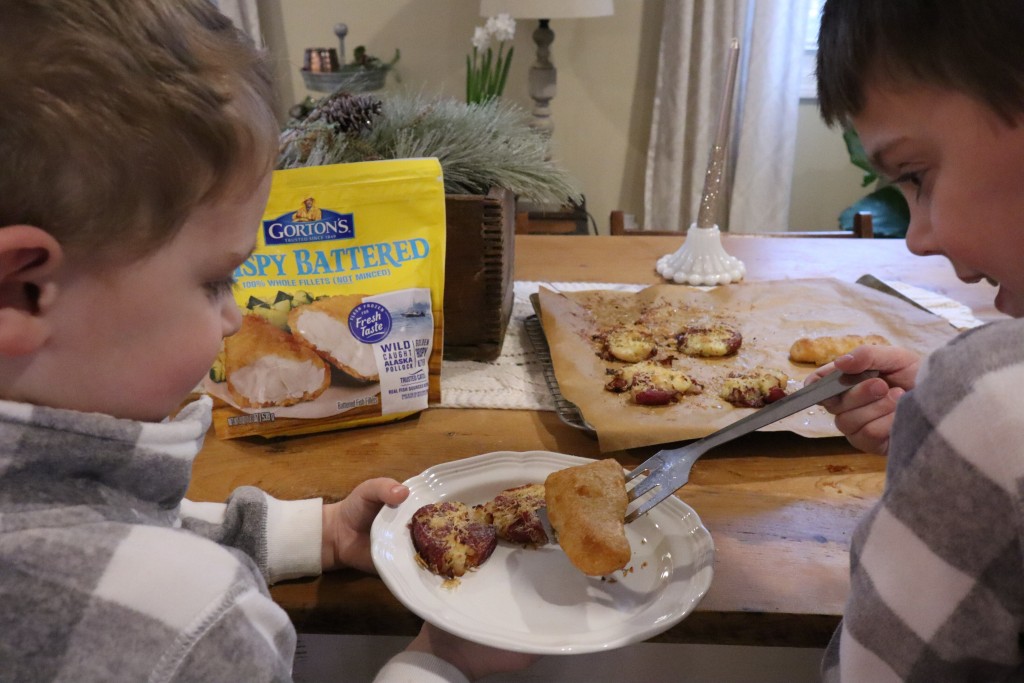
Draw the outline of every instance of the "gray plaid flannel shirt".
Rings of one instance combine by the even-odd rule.
[[[965,332],[925,361],[916,388],[900,400],[890,442],[885,491],[880,502],[858,524],[851,547],[851,593],[842,623],[828,647],[823,664],[824,680],[865,683],[1024,680],[1021,646],[1024,611],[1024,455],[1024,321],[1012,319]]]
[[[266,582],[320,572],[321,501],[280,501],[251,486],[236,490],[225,505],[184,500],[194,458],[210,424],[210,400],[203,399],[186,407],[173,421],[156,424],[0,401],[0,683],[151,681],[158,682],[290,681],[296,634],[285,613],[270,598]],[[380,671],[375,683],[465,683],[464,675],[445,661],[424,653],[399,653]]]
[[[195,520],[197,527],[219,537],[220,545],[183,529],[179,506],[188,484],[193,459],[209,425],[209,403],[205,401],[189,405],[178,419],[160,424],[120,420],[105,416],[0,401],[0,681],[253,681],[290,680],[296,635],[285,613],[271,600],[257,558],[267,572],[265,535],[258,532],[267,510],[267,496],[256,489],[240,489],[221,512],[222,522]]]

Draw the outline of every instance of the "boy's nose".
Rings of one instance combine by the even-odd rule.
[[[226,337],[230,336],[239,330],[242,322],[242,313],[238,305],[229,296],[229,300],[224,305],[222,316],[222,336]]]
[[[934,241],[929,217],[922,212],[911,209],[910,219],[906,235],[906,244],[909,251],[918,256],[930,255],[940,253]]]

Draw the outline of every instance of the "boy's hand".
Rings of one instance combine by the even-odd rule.
[[[511,652],[471,642],[446,632],[425,621],[418,635],[407,647],[407,651],[416,651],[430,653],[452,664],[472,681],[494,674],[519,671],[526,668],[539,659],[538,655]]]
[[[375,516],[384,505],[395,506],[404,501],[409,494],[408,488],[393,479],[385,478],[376,478],[360,483],[343,501],[323,505],[322,560],[322,572],[349,567],[375,574],[370,552],[370,529]]]
[[[862,382],[844,393],[822,402],[823,407],[836,416],[835,424],[853,446],[865,452],[887,454],[892,423],[897,402],[904,393],[914,387],[921,358],[916,353],[899,347],[874,345],[860,347],[817,370],[807,377],[805,384],[813,383],[837,368],[848,374],[855,374],[873,369],[879,371],[879,377]]]

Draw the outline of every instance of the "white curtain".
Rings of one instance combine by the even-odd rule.
[[[250,36],[258,47],[263,47],[263,41],[261,32],[256,0],[212,0],[222,13],[228,17],[241,29]]]
[[[740,65],[737,77],[724,204],[719,217],[719,226],[737,233],[787,230],[799,99],[800,73],[808,0],[666,0],[645,182],[644,225],[651,229],[677,229],[684,232],[697,216],[709,154],[714,139],[725,77],[728,46],[733,36],[740,39]]]

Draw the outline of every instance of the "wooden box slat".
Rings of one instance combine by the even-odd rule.
[[[450,360],[492,360],[498,357],[511,314],[514,296],[512,279],[514,256],[514,196],[509,190],[495,188],[486,195],[446,195],[447,231],[445,286],[443,303],[444,333],[443,357]]]

